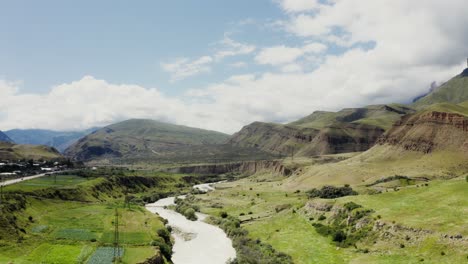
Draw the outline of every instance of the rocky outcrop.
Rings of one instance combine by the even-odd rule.
[[[383,145],[387,144],[395,146],[399,146],[407,150],[429,153],[438,149],[458,149],[464,151],[468,151],[468,117],[459,114],[433,111],[404,116],[400,121],[396,122],[392,128],[388,131],[378,140],[378,144]]]
[[[318,135],[308,144],[301,148],[298,153],[303,156],[330,154],[365,151],[372,147],[377,141],[378,139],[385,131],[381,128],[373,126],[360,124],[339,124],[322,129]]]
[[[254,147],[270,153],[287,155],[295,148],[309,143],[319,134],[319,130],[311,128],[300,128],[293,126],[275,124],[269,123],[255,122],[242,128],[242,130],[236,133],[229,139],[228,143],[239,146],[250,147]]]
[[[274,161],[257,161],[239,162],[233,163],[215,164],[197,165],[189,166],[177,167],[166,169],[167,172],[177,173],[192,174],[203,174],[214,175],[228,173],[239,173],[247,175],[252,175],[261,172],[270,172],[275,174],[284,176],[288,176],[292,174],[292,170],[283,165],[281,161],[272,160]]]
[[[306,156],[352,152],[364,151],[372,147],[380,136],[385,132],[382,128],[376,126],[356,123],[336,123],[321,129],[305,128],[294,126],[255,122],[245,127],[230,138],[229,143],[240,146],[254,147],[273,154],[284,156],[288,156],[293,153],[300,156]]]

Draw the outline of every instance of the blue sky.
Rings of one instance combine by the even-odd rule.
[[[343,108],[396,102],[405,103],[428,90],[432,82],[442,83],[464,70],[468,53],[468,6],[464,0],[253,0],[220,1],[216,0],[127,1],[16,0],[0,2],[0,124],[0,131],[15,128],[41,128],[59,130],[77,130],[106,125],[131,118],[146,118],[231,133],[254,121],[287,123],[318,110],[336,111]]]
[[[219,80],[240,70],[220,64],[212,73],[193,77],[188,81],[169,83],[169,76],[160,68],[160,63],[178,57],[197,57],[216,48],[216,44],[227,34],[235,39],[267,45],[285,42],[294,42],[294,38],[274,33],[272,29],[265,30],[256,25],[242,23],[250,19],[265,23],[282,16],[281,9],[269,0],[209,1],[126,1],[28,1],[5,1],[0,10],[0,33],[4,41],[0,41],[0,74],[5,78],[23,81],[22,91],[39,93],[47,91],[54,85],[76,80],[85,75],[89,75],[118,83],[131,83],[151,87],[157,87],[170,94],[176,94],[186,87],[194,87]]]

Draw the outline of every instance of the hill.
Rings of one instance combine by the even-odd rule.
[[[64,157],[54,148],[47,146],[31,145],[17,144],[6,142],[0,142],[0,160],[16,160],[25,159],[30,160],[28,159],[41,160],[39,159],[48,160],[60,159]]]
[[[403,115],[414,112],[414,110],[407,106],[396,104],[390,104],[388,105],[372,105],[360,108],[346,108],[337,112],[331,112],[317,111],[308,116],[291,123],[289,125],[301,127],[312,128],[318,129],[330,126],[336,123],[348,123],[374,125],[386,130]]]
[[[1,131],[0,132],[0,142],[8,142],[12,143],[13,141],[10,137]]]
[[[406,150],[410,150],[428,153],[438,150],[457,150],[463,152],[468,152],[468,109],[460,105],[456,105],[445,103],[443,104],[437,104],[429,107],[425,110],[412,115],[405,116],[399,121],[379,139],[378,144],[385,145],[397,146]],[[442,113],[440,110],[446,110]]]
[[[423,109],[437,103],[452,103],[456,104],[461,103],[468,100],[468,67],[460,74],[456,76],[439,87],[427,95],[416,101],[412,106],[419,109]]]
[[[87,135],[88,134],[97,130],[97,128],[92,128],[87,130],[81,131],[72,132],[58,131],[38,129],[15,129],[4,132],[9,137],[15,142],[19,144],[46,145],[53,147],[57,149],[62,152],[68,147],[74,143],[79,139]]]
[[[352,108],[344,109],[338,112],[329,112],[317,111],[308,116],[294,122],[285,125],[269,123],[255,122],[245,127],[229,139],[228,143],[238,146],[243,146],[254,147],[270,153],[286,155],[290,155],[293,152],[300,156],[306,156],[324,154],[364,151],[373,146],[379,136],[383,134],[396,121],[403,115],[415,112],[411,108],[396,104],[392,105],[373,105],[361,108]]]
[[[76,160],[88,161],[93,160],[98,160],[104,162],[112,162],[116,160],[130,162],[141,162],[145,161],[154,162],[186,162],[213,161],[227,159],[243,159],[244,155],[250,157],[257,154],[262,155],[258,150],[254,150],[221,144],[227,140],[229,136],[225,134],[218,132],[176,125],[151,120],[137,119],[132,119],[111,125],[98,130],[83,138],[65,150],[65,155],[71,157]]]

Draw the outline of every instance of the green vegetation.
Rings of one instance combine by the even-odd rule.
[[[156,194],[162,196],[175,190],[175,186],[183,183],[183,178],[178,175],[170,176],[156,173],[146,177],[124,175],[135,173],[127,170],[104,169],[109,176],[95,177],[96,171],[86,171],[76,172],[72,175],[59,175],[56,184],[53,179],[46,177],[33,180],[33,186],[26,182],[6,187],[0,210],[0,262],[31,263],[43,262],[50,263],[96,263],[111,263],[113,254],[108,253],[114,242],[114,230],[115,208],[119,210],[119,242],[124,249],[121,263],[140,263],[151,257],[160,255],[160,260],[170,260],[172,252],[172,242],[162,219],[144,209],[141,205],[143,196]],[[127,194],[135,196],[129,206],[123,207],[123,201]],[[78,173],[87,178],[77,176]]]
[[[8,192],[11,191],[18,191],[27,192],[35,190],[45,189],[53,187],[55,188],[59,188],[63,187],[76,185],[87,181],[88,179],[74,175],[62,175],[58,174],[56,175],[51,175],[43,177],[25,181],[17,183],[18,184],[11,185],[4,187],[4,190]]]
[[[320,129],[336,125],[338,123],[348,122],[353,123],[365,124],[379,127],[386,130],[390,128],[394,122],[398,120],[402,115],[414,112],[410,107],[398,104],[390,104],[388,105],[372,105],[361,108],[347,108],[337,112],[331,112],[317,111],[308,116],[289,124],[292,125],[304,128],[313,128]]]
[[[310,198],[314,198],[318,197],[326,199],[333,199],[341,197],[353,195],[357,195],[357,192],[352,189],[349,185],[346,185],[342,187],[327,186],[323,186],[320,190],[315,188],[310,190],[306,192],[308,197]]]
[[[443,84],[438,88],[424,97],[415,102],[413,106],[419,109],[422,109],[434,104],[439,103],[452,103],[456,104],[464,102],[468,100],[468,89],[465,87],[468,87],[468,71],[466,68],[461,74],[453,78],[447,82]]]
[[[226,213],[225,217],[211,217],[210,222],[221,227],[233,241],[233,245],[236,250],[236,260],[229,263],[234,264],[248,263],[257,264],[263,263],[280,264],[284,264],[293,263],[292,258],[282,252],[278,252],[268,244],[263,243],[259,240],[254,240],[248,237],[248,231],[240,227],[240,221],[237,217],[230,216]]]
[[[0,141],[0,160],[27,160],[31,159],[36,160],[59,160],[64,159],[62,155],[55,149],[51,147],[34,145],[22,145],[16,144]]]
[[[177,212],[185,216],[188,220],[195,221],[197,220],[196,212],[199,212],[200,208],[196,205],[193,204],[195,197],[192,195],[188,195],[184,198],[176,198],[175,201],[176,206],[175,208],[176,212]]]
[[[255,149],[238,147],[223,143],[228,140],[228,135],[217,132],[158,122],[151,120],[132,119],[105,127],[81,139],[66,150],[64,154],[77,160],[90,161],[94,164],[119,164],[158,163],[191,163],[229,161],[237,160],[268,159],[271,155]]]

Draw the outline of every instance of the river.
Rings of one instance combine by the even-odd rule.
[[[197,212],[198,221],[191,221],[187,219],[182,215],[172,210],[166,209],[163,207],[174,204],[175,197],[161,199],[154,203],[146,205],[147,210],[153,213],[157,213],[163,218],[168,220],[168,224],[172,227],[172,234],[175,240],[173,251],[172,261],[176,264],[225,264],[227,261],[236,257],[236,252],[232,245],[232,241],[226,235],[223,230],[216,226],[208,224],[203,221],[208,216]],[[210,188],[213,188],[210,183]],[[203,186],[209,186],[207,184]]]

